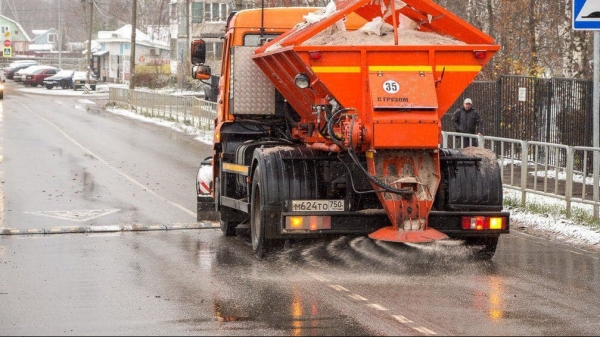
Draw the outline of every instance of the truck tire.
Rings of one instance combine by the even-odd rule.
[[[262,259],[271,248],[274,240],[267,240],[265,237],[265,226],[266,222],[261,211],[265,203],[265,197],[262,193],[263,183],[261,180],[261,169],[258,165],[253,175],[251,195],[250,212],[250,227],[252,247],[254,255],[258,260]]]
[[[490,236],[486,237],[465,238],[465,246],[472,248],[473,252],[473,259],[481,261],[488,261],[492,259],[495,253],[498,244],[499,236]]]
[[[46,85],[46,88],[49,90],[53,89],[53,85]]]

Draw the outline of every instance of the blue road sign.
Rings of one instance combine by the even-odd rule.
[[[578,30],[600,30],[600,0],[573,0],[573,29]]]

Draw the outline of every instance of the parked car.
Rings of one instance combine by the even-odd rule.
[[[72,81],[72,89],[76,91],[80,88],[82,88],[87,85],[91,90],[96,90],[97,80],[94,74],[90,73],[89,76],[89,82],[87,79],[88,73],[85,71],[76,71],[73,76]]]
[[[53,76],[48,77],[44,79],[42,85],[46,87],[49,90],[55,87],[59,87],[63,89],[67,89],[72,88],[72,80],[75,70],[61,70]]]
[[[18,71],[22,69],[27,68],[33,65],[38,65],[38,63],[34,61],[36,63],[27,63],[25,62],[16,64],[7,68],[5,68],[5,75],[7,79],[14,79],[14,74]]]
[[[24,64],[37,64],[37,61],[31,60],[15,60],[17,61],[13,61],[4,67],[3,69],[6,69],[17,65]]]
[[[40,69],[49,68],[55,68],[50,66],[44,65],[32,65],[28,67],[20,70],[19,70],[14,74],[13,79],[16,82],[20,83],[24,83],[25,76],[34,72]]]
[[[51,76],[56,75],[57,71],[58,70],[54,67],[50,68],[42,68],[31,72],[25,75],[23,82],[25,85],[29,85],[33,87],[37,87],[37,86],[42,84],[44,79]]]

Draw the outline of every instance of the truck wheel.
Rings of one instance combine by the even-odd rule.
[[[53,89],[53,86],[51,85],[46,85],[46,88],[49,90]]]
[[[264,207],[264,198],[261,193],[262,187],[260,167],[257,167],[253,176],[251,196],[251,210],[250,219],[251,239],[254,256],[258,259],[262,259],[266,254],[270,247],[271,241],[266,239],[265,238],[265,220],[260,210]]]
[[[473,259],[483,261],[488,261],[492,259],[495,253],[498,244],[499,236],[495,236],[491,237],[487,237],[467,238],[465,241],[465,245],[473,249]]]

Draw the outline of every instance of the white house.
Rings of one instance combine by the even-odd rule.
[[[32,43],[29,44],[28,48],[30,51],[34,51],[38,52],[42,51],[46,52],[50,52],[58,50],[59,32],[55,28],[51,28],[46,30],[33,30],[34,37]]]
[[[28,50],[28,46],[31,41],[30,37],[27,34],[19,23],[5,16],[0,15],[0,34],[2,34],[0,37],[4,43],[10,44],[9,45],[12,50],[12,55],[17,54],[24,53]]]
[[[127,82],[130,77],[130,63],[132,26],[128,24],[115,31],[99,31],[97,40],[98,48],[96,49],[92,48],[93,70],[101,80],[120,83]],[[161,65],[170,63],[169,55],[170,51],[169,44],[160,39],[160,33],[155,39],[151,39],[148,35],[136,29],[136,46],[135,44],[136,65]]]

